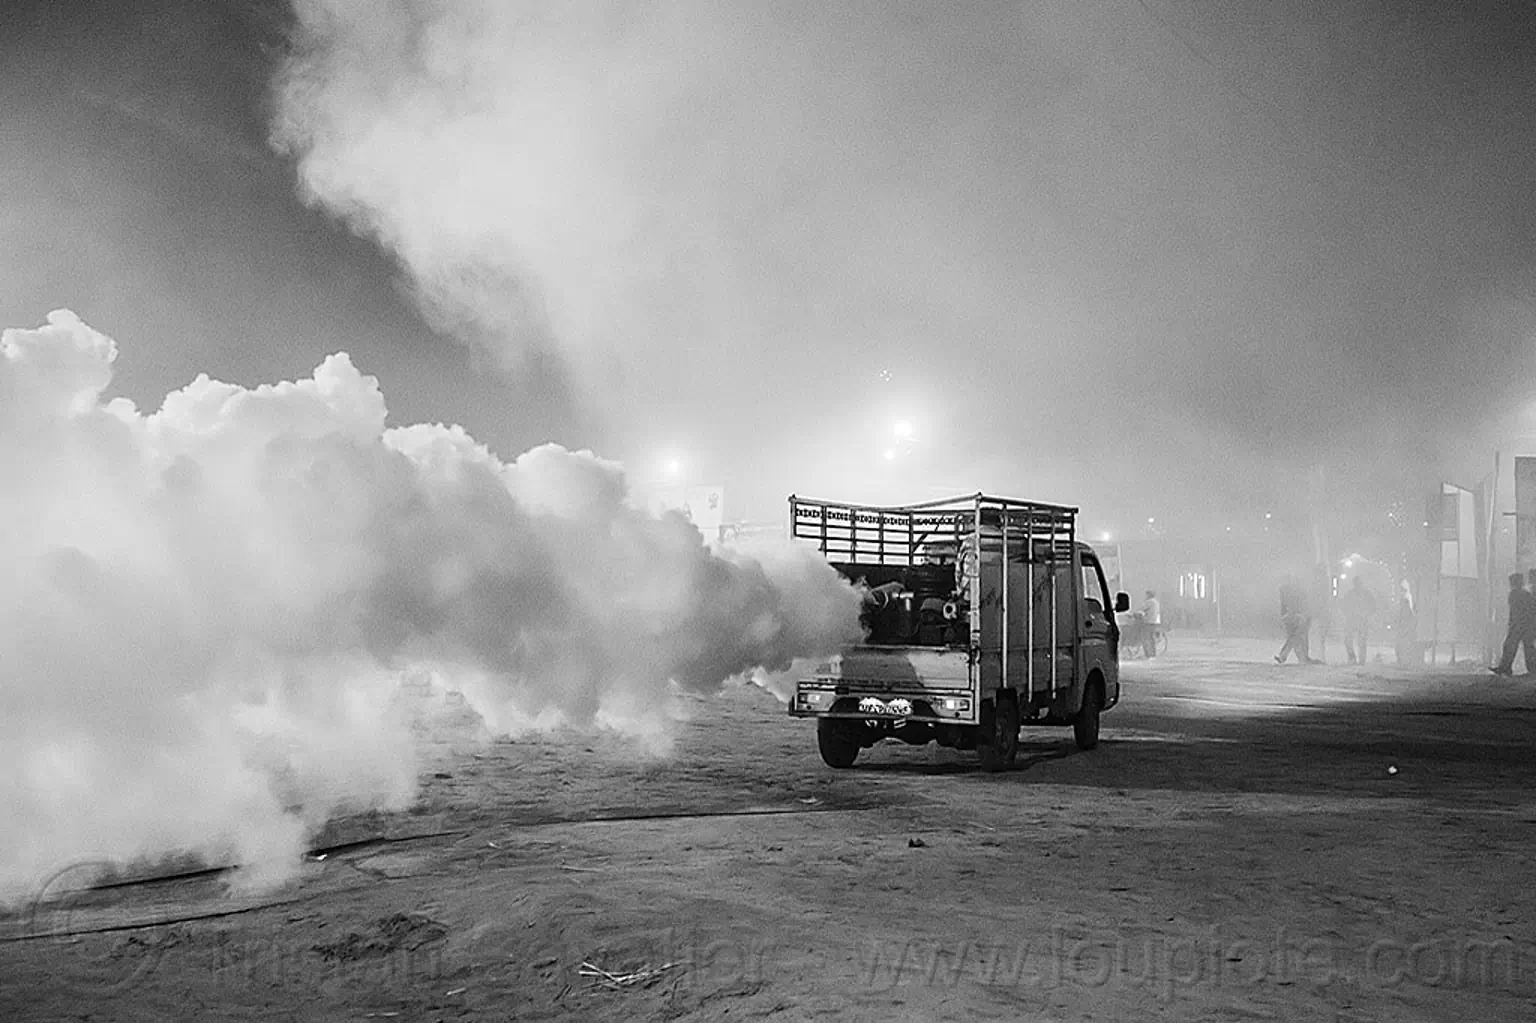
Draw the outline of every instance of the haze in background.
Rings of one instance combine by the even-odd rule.
[[[603,726],[663,744],[670,728],[673,686],[709,693],[733,675],[787,670],[793,659],[823,655],[858,637],[859,595],[813,551],[781,545],[756,555],[711,549],[679,513],[655,517],[630,505],[622,469],[591,454],[545,444],[505,464],[458,427],[419,425],[389,429],[379,384],[337,353],[303,380],[249,389],[199,376],[146,416],[124,399],[103,400],[118,349],[70,312],[56,311],[45,327],[0,334],[0,577],[0,820],[0,902],[32,892],[49,870],[83,862],[152,859],[178,852],[242,866],[244,881],[268,883],[295,869],[307,839],[335,813],[406,807],[416,791],[414,743],[394,698],[403,677],[430,673],[441,688],[458,689],[498,735],[554,725]]]
[[[501,353],[552,343],[607,412],[621,455],[636,463],[677,444],[751,507],[777,513],[785,491],[898,499],[986,487],[1082,503],[1101,521],[1225,521],[1299,507],[1308,466],[1329,464],[1344,500],[1381,501],[1466,460],[1486,405],[1523,395],[1532,359],[1532,63],[1521,49],[1536,23],[1529,5],[1355,2],[1295,4],[1051,0],[1010,5],[688,2],[669,4],[298,0],[295,44],[278,87],[274,139],[297,158],[303,193],[397,254],[434,319]],[[887,459],[894,420],[913,422],[913,440]]]
[[[1,11],[0,323],[29,324],[66,305],[134,347],[113,388],[149,406],[200,370],[244,384],[299,377],[342,348],[380,378],[401,421],[454,421],[507,457],[547,440],[603,452],[644,481],[674,452],[692,480],[727,484],[728,515],[782,523],[787,492],[905,499],[981,487],[1072,501],[1117,534],[1148,517],[1192,533],[1298,512],[1307,465],[1325,463],[1339,500],[1375,514],[1443,473],[1469,483],[1486,472],[1493,435],[1531,428],[1533,68],[1524,51],[1536,10],[1520,0],[1463,3],[1056,0],[993,6],[700,3],[646,7],[402,2],[329,7],[276,0],[14,0]],[[912,443],[887,463],[896,416],[913,422]],[[440,299],[496,291],[487,311]],[[292,156],[269,149],[274,127]]]

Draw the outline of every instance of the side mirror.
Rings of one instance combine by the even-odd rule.
[[[1114,605],[1116,613],[1123,613],[1129,611],[1131,605],[1129,592],[1120,591],[1116,596]]]

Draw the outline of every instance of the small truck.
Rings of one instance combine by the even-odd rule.
[[[867,637],[820,664],[812,677],[799,681],[788,711],[791,716],[816,719],[819,753],[828,767],[852,768],[861,750],[888,738],[976,751],[984,771],[1004,770],[1014,764],[1021,725],[1072,726],[1077,747],[1088,751],[1098,745],[1101,713],[1119,702],[1118,631],[1114,615],[1129,609],[1129,594],[1110,595],[1097,555],[1076,537],[1077,508],[981,495],[896,507],[876,507],[790,497],[790,533],[793,540],[814,542],[836,570],[865,593],[861,619]]]

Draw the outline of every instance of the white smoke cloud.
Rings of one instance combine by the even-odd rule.
[[[549,444],[506,464],[458,428],[427,424],[389,430],[379,386],[338,353],[305,380],[247,389],[199,377],[146,416],[124,400],[103,401],[117,346],[63,310],[37,330],[5,330],[0,346],[0,572],[0,802],[0,900],[17,897],[49,870],[78,860],[151,858],[179,852],[245,865],[256,882],[283,876],[320,823],[339,811],[406,806],[416,790],[410,724],[391,709],[401,677],[429,672],[459,688],[494,731],[544,724],[608,725],[652,737],[667,727],[673,686],[708,693],[729,677],[826,651],[857,635],[858,595],[811,551],[715,552],[680,514],[655,517],[630,505],[619,465]]]
[[[871,40],[890,26],[880,13],[802,3],[773,9],[740,0],[698,0],[639,6],[612,0],[554,5],[527,0],[292,0],[298,24],[293,52],[276,84],[272,140],[296,159],[302,193],[399,257],[424,303],[447,326],[499,350],[552,342],[586,381],[618,379],[606,355],[635,356],[622,366],[629,381],[655,370],[646,353],[686,354],[697,378],[731,381],[764,340],[814,353],[824,338],[890,333],[912,313],[892,313],[893,296],[977,291],[969,258],[952,245],[974,246],[974,229],[935,212],[971,185],[957,184],[947,152],[964,151],[969,129],[932,114],[923,147],[892,125],[892,104],[907,112],[915,101],[898,63],[910,55],[903,40]],[[955,96],[957,122],[977,99]]]
[[[299,48],[279,85],[274,140],[299,156],[304,191],[395,252],[410,271],[426,308],[451,330],[493,338],[496,344],[541,342],[556,334],[568,353],[592,336],[595,324],[612,324],[615,302],[627,313],[643,307],[627,289],[644,287],[651,259],[641,247],[643,206],[675,228],[682,227],[657,190],[636,195],[629,140],[611,130],[625,121],[642,134],[668,99],[643,77],[647,17],[633,23],[605,5],[560,7],[490,0],[374,5],[345,0],[298,0]],[[580,301],[563,289],[578,286]]]

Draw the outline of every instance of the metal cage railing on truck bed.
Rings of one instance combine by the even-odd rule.
[[[916,565],[956,556],[962,538],[1002,539],[1026,545],[1024,549],[1044,553],[1047,558],[1069,557],[1076,539],[1077,508],[989,496],[978,494],[911,505],[882,507],[831,502],[790,496],[790,537],[815,541],[825,558],[835,562]]]
[[[828,561],[858,564],[920,565],[970,557],[979,559],[986,550],[1008,551],[1001,560],[1001,679],[1010,679],[1010,566],[1016,550],[1026,564],[1070,562],[1076,546],[1076,508],[976,494],[920,504],[887,507],[846,504],[790,496],[790,538],[815,541]],[[1057,667],[1057,593],[1055,584],[1049,585],[1049,668],[1046,679],[1037,680],[1034,658],[1025,653],[1024,691],[1032,697],[1038,682],[1046,682],[1053,697],[1059,686]],[[981,572],[969,572],[969,620],[973,660],[980,655],[981,617]],[[1036,648],[1035,614],[1025,613],[1026,652]]]

